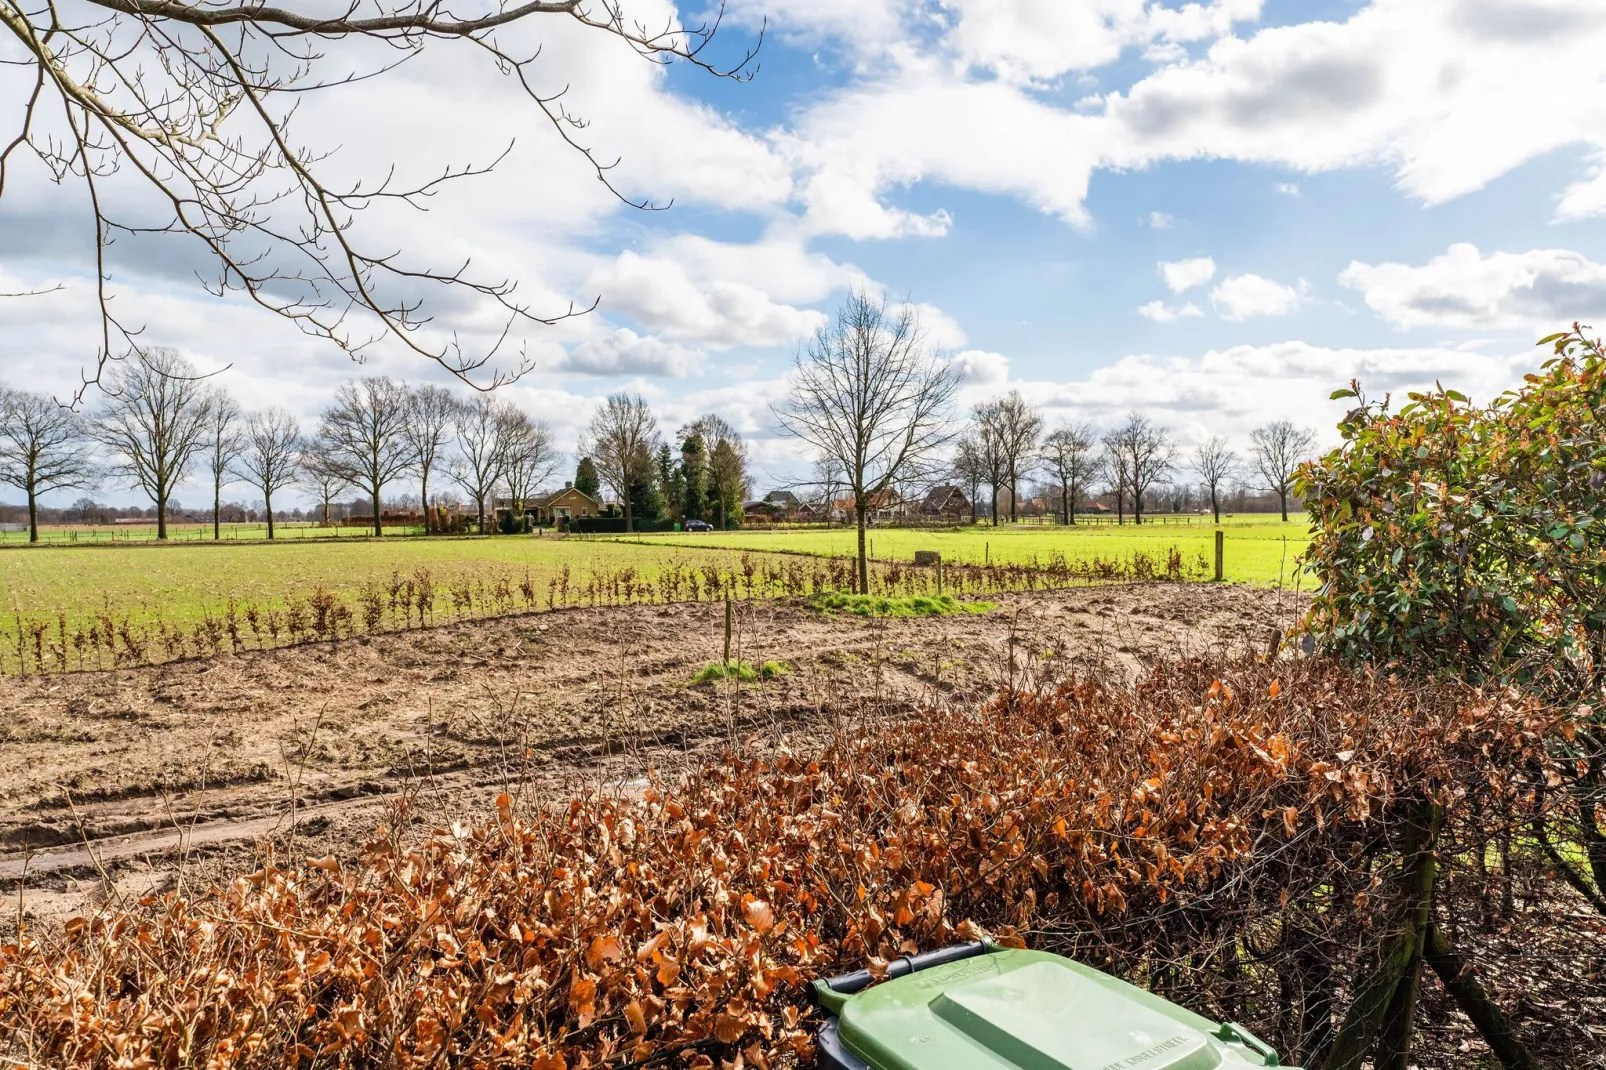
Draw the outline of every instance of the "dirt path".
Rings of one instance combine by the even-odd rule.
[[[791,603],[739,605],[732,651],[750,662],[785,661],[790,674],[741,689],[687,684],[697,669],[723,656],[724,606],[687,605],[563,611],[315,646],[128,670],[0,681],[0,881],[31,909],[52,914],[102,895],[131,894],[172,882],[180,864],[204,867],[221,851],[286,836],[291,828],[306,849],[350,850],[404,794],[436,823],[482,810],[489,796],[507,788],[548,793],[621,784],[755,734],[822,733],[839,717],[901,711],[932,702],[975,702],[1013,676],[1054,671],[1076,659],[1175,655],[1225,645],[1260,649],[1295,617],[1295,597],[1251,588],[1161,584],[1001,597],[992,613],[916,619],[825,618]]]

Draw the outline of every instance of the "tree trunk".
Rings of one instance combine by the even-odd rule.
[[[485,516],[484,501],[484,497],[476,497],[477,509],[477,520],[478,534],[485,535],[485,527],[484,522]]]
[[[868,577],[865,511],[862,504],[862,497],[856,500],[857,546],[857,580],[860,594],[868,594]]]
[[[1070,523],[1071,509],[1071,505],[1068,485],[1062,480],[1061,486],[1062,498],[1062,507],[1063,523],[1068,526]]]
[[[633,514],[631,498],[631,488],[627,487],[624,494],[624,507],[627,529],[627,533],[633,533]]]
[[[1425,958],[1458,1006],[1473,1023],[1505,1070],[1534,1070],[1536,1065],[1519,1037],[1499,1008],[1483,989],[1475,974],[1457,954],[1437,925],[1430,923],[1427,927],[1424,940]]]
[[[31,483],[27,490],[29,522],[29,543],[35,543],[39,542],[37,507],[37,501],[34,487]]]
[[[215,479],[214,486],[214,541],[220,540],[220,528],[221,482]]]
[[[271,501],[271,494],[265,490],[265,505],[267,528],[267,537],[270,541],[274,539],[274,519]]]
[[[1378,948],[1371,963],[1363,965],[1354,984],[1350,1008],[1334,1040],[1325,1070],[1357,1070],[1376,1044],[1374,1070],[1402,1070],[1407,1064],[1409,1040],[1416,1008],[1417,981],[1437,870],[1433,848],[1442,812],[1432,802],[1420,802],[1408,820],[1401,847],[1403,866],[1399,888],[1408,901],[1398,920],[1397,932]]]
[[[1013,524],[1017,522],[1017,506],[1018,502],[1017,485],[1017,481],[1013,471],[1011,474],[1010,491],[1011,495],[1010,522]]]
[[[376,478],[371,484],[373,507],[373,532],[376,537],[382,537],[381,505],[380,496],[381,487]]]
[[[421,473],[421,495],[424,525],[424,533],[427,535],[431,534],[431,513],[427,491],[428,471],[426,467]]]
[[[167,539],[167,527],[166,523],[167,507],[167,494],[165,489],[158,489],[156,506],[158,512],[157,523],[157,540],[162,541]]]
[[[1217,493],[1214,487],[1211,488],[1211,504],[1215,526],[1220,526],[1220,512]]]
[[[1281,510],[1281,520],[1286,523],[1288,519],[1287,493],[1286,489],[1280,489],[1279,494]]]

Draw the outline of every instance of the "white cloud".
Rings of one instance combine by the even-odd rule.
[[[1159,261],[1158,266],[1168,288],[1175,294],[1209,282],[1214,276],[1217,266],[1213,258],[1207,256],[1176,261]]]
[[[980,350],[966,350],[956,355],[953,362],[965,383],[971,385],[996,385],[1007,381],[1010,367],[1009,359],[1002,354]]]
[[[1106,426],[1137,408],[1190,444],[1218,434],[1244,445],[1250,429],[1275,419],[1288,419],[1319,430],[1323,442],[1334,439],[1330,430],[1344,411],[1345,403],[1328,401],[1331,391],[1357,378],[1370,396],[1430,387],[1437,381],[1485,401],[1514,386],[1535,361],[1531,353],[1481,354],[1446,348],[1389,348],[1363,349],[1321,346],[1295,340],[1262,346],[1237,346],[1193,356],[1131,354],[1072,380],[1016,379],[1010,383],[1049,411],[1051,417],[1072,416]]]
[[[619,328],[599,338],[578,344],[554,369],[598,376],[641,375],[659,377],[682,378],[700,371],[704,361],[702,353],[683,346],[664,342],[651,336],[642,337],[625,328]]]
[[[1149,228],[1156,230],[1166,230],[1171,229],[1174,223],[1174,218],[1167,213],[1159,211],[1151,211],[1148,216],[1147,221]]]
[[[1250,317],[1284,315],[1294,310],[1300,302],[1300,292],[1294,288],[1254,274],[1241,274],[1226,278],[1212,290],[1210,297],[1213,305],[1222,318],[1231,321],[1241,321]]]
[[[1190,318],[1203,316],[1203,312],[1196,304],[1188,303],[1174,307],[1166,305],[1163,301],[1157,299],[1137,308],[1139,314],[1156,322],[1163,323],[1173,322],[1180,318]]]
[[[714,348],[748,345],[764,346],[784,344],[811,333],[824,319],[823,312],[803,310],[773,300],[763,289],[745,282],[697,275],[675,260],[627,251],[596,269],[587,280],[587,287],[603,295],[605,312],[623,311],[648,332],[676,340],[697,342]]]
[[[1277,193],[1288,196],[1298,196],[1300,193],[1300,187],[1298,183],[1290,182],[1277,182],[1274,187]]]
[[[1597,264],[1578,252],[1562,249],[1541,249],[1520,253],[1497,252],[1484,256],[1473,244],[1459,243],[1421,267],[1394,262],[1374,265],[1354,261],[1340,276],[1340,282],[1362,294],[1368,306],[1396,326],[1404,328],[1427,326],[1467,329],[1561,327],[1576,320],[1589,321],[1606,311],[1606,265]]]
[[[805,111],[774,143],[796,166],[811,228],[863,238],[943,231],[948,221],[937,213],[913,214],[887,201],[899,189],[925,181],[1008,195],[1076,226],[1089,222],[1084,204],[1092,171],[1138,169],[1166,160],[1229,159],[1309,172],[1376,166],[1392,169],[1402,190],[1427,203],[1440,203],[1482,187],[1529,160],[1564,146],[1581,145],[1597,154],[1596,169],[1564,191],[1557,205],[1559,219],[1606,214],[1606,104],[1596,59],[1606,48],[1606,6],[1595,0],[1375,0],[1346,19],[1273,26],[1241,38],[1228,32],[1234,19],[1254,17],[1259,4],[1190,4],[1176,10],[1129,0],[1090,0],[1086,3],[950,0],[959,22],[934,44],[922,44],[930,25],[909,14],[904,51]],[[1129,87],[1063,107],[1036,91],[1037,81],[1096,64],[1132,43],[1154,40],[1214,41],[1199,56],[1166,64]],[[1545,77],[1512,78],[1511,71],[1545,70]]]

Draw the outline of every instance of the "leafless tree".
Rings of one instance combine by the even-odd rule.
[[[960,377],[951,362],[936,358],[928,348],[914,305],[906,303],[895,310],[861,290],[849,296],[833,320],[822,326],[811,341],[797,352],[788,397],[773,408],[782,429],[806,443],[818,457],[837,461],[856,504],[858,590],[868,593],[866,521],[871,504],[891,487],[936,465],[939,453],[955,435],[948,416]]]
[[[1076,504],[1094,482],[1101,477],[1103,468],[1102,460],[1097,450],[1097,439],[1093,428],[1088,423],[1069,423],[1056,428],[1044,441],[1043,462],[1057,482],[1061,501],[1062,522],[1068,525],[1074,524]]]
[[[997,399],[976,404],[972,410],[971,437],[976,450],[975,460],[980,469],[991,492],[991,499],[989,513],[992,525],[996,527],[1000,521],[999,511],[1000,493],[1008,476],[1008,464],[1003,445],[1003,418],[998,412],[999,404]]]
[[[1224,488],[1239,472],[1239,461],[1235,452],[1230,449],[1225,437],[1215,436],[1197,447],[1190,466],[1198,476],[1209,497],[1215,524],[1220,524],[1220,499]]]
[[[346,470],[334,460],[328,444],[321,439],[315,438],[305,442],[300,452],[297,465],[303,485],[314,491],[321,503],[322,509],[322,524],[330,525],[330,506],[333,499],[350,485]]]
[[[193,365],[170,348],[138,349],[131,360],[117,366],[109,378],[106,403],[94,421],[94,434],[114,458],[113,471],[126,477],[150,498],[157,510],[157,539],[167,539],[167,508],[173,490],[182,483],[205,446],[213,394]]]
[[[977,523],[980,487],[988,481],[990,473],[984,448],[975,430],[971,428],[956,443],[951,466],[954,477],[967,489],[970,503],[972,524]]]
[[[1018,492],[1021,476],[1030,463],[1042,433],[1043,423],[1042,417],[1025,399],[1018,390],[1012,390],[987,406],[987,417],[1008,484],[1010,495],[1010,520],[1013,524],[1018,518]]]
[[[1283,420],[1270,423],[1251,432],[1253,462],[1267,489],[1278,495],[1283,522],[1288,521],[1288,496],[1293,485],[1295,472],[1300,464],[1308,458],[1315,446],[1315,435],[1311,430],[1298,427],[1289,421]]]
[[[549,425],[533,419],[510,404],[505,404],[502,409],[501,447],[502,451],[501,469],[503,481],[507,487],[512,510],[515,516],[522,517],[528,500],[556,469],[558,457]]]
[[[1121,485],[1132,497],[1134,523],[1142,524],[1144,497],[1153,486],[1164,482],[1174,467],[1176,447],[1168,431],[1155,426],[1147,416],[1134,412],[1127,417],[1126,422],[1105,437],[1106,451],[1116,469],[1117,493],[1119,499]]]
[[[731,507],[739,505],[745,495],[748,481],[747,469],[748,457],[746,445],[735,428],[720,416],[710,413],[699,418],[691,426],[701,437],[708,454],[709,491],[717,506],[720,529],[726,528]]]
[[[293,485],[298,476],[298,469],[303,443],[299,422],[287,410],[272,408],[252,414],[246,426],[244,445],[238,461],[238,475],[263,493],[267,523],[267,539],[273,540],[275,533],[272,499],[275,492]]]
[[[624,506],[627,531],[633,531],[632,489],[652,479],[655,469],[655,456],[660,440],[657,422],[645,400],[640,395],[613,394],[599,407],[581,441],[579,453],[592,458],[603,481],[618,495]]]
[[[378,376],[346,383],[337,392],[333,405],[323,413],[318,438],[323,442],[331,460],[342,469],[348,482],[370,493],[373,505],[373,529],[376,536],[382,536],[381,495],[383,487],[407,471],[411,460],[404,432],[407,420],[407,390],[388,377]]]
[[[494,497],[495,489],[501,482],[506,453],[503,443],[508,425],[507,401],[480,393],[458,410],[454,425],[458,451],[447,473],[477,505],[477,531],[486,533],[486,502]]]
[[[21,490],[27,497],[30,542],[39,542],[37,496],[53,491],[94,486],[99,478],[87,440],[87,429],[81,415],[46,395],[28,391],[0,388],[0,482]]]
[[[431,473],[440,463],[444,449],[451,439],[452,430],[460,402],[447,390],[437,385],[423,385],[410,390],[407,401],[407,413],[403,434],[409,453],[409,463],[419,476],[425,523],[425,534],[431,533],[433,520],[428,490]]]
[[[425,0],[386,0],[303,10],[236,0],[88,0],[83,6],[10,0],[0,4],[0,39],[12,42],[9,61],[31,85],[19,98],[20,124],[0,139],[0,199],[11,189],[10,170],[29,153],[58,184],[79,183],[94,232],[101,342],[94,373],[140,332],[114,315],[105,254],[115,240],[160,232],[188,237],[215,270],[206,287],[216,294],[237,291],[308,332],[356,353],[382,337],[433,360],[465,380],[484,367],[520,323],[550,323],[588,308],[541,315],[517,297],[513,281],[475,278],[469,264],[435,267],[389,247],[391,229],[359,232],[364,209],[421,208],[428,197],[456,179],[487,173],[496,163],[451,162],[431,180],[405,184],[380,160],[369,175],[335,180],[329,152],[304,145],[293,126],[299,103],[387,73],[431,47],[465,49],[499,71],[620,199],[642,208],[611,184],[610,167],[581,141],[586,122],[569,110],[564,89],[543,90],[538,46],[515,46],[497,36],[560,19],[619,41],[651,62],[685,61],[721,77],[746,78],[753,51],[723,69],[703,57],[719,21],[687,28],[672,20],[657,31],[628,18],[621,0],[529,0],[483,5],[466,16]],[[484,301],[503,316],[502,338],[477,354],[419,329],[431,321],[421,292],[444,287]],[[493,385],[523,372],[529,365],[521,358],[514,370],[493,373]],[[394,60],[376,59],[375,43],[394,48]]]
[[[213,387],[211,394],[204,434],[203,462],[210,476],[214,494],[213,511],[214,541],[220,538],[221,489],[232,481],[234,463],[245,445],[241,430],[241,411],[235,399],[220,387]]]

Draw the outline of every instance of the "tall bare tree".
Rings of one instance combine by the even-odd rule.
[[[169,348],[141,349],[110,373],[107,400],[94,422],[94,434],[114,458],[113,469],[150,498],[157,511],[157,539],[166,540],[168,506],[173,490],[182,482],[204,449],[213,393],[191,363]]]
[[[603,481],[618,495],[624,506],[627,531],[633,531],[632,490],[652,479],[656,468],[655,457],[660,441],[657,422],[645,400],[640,395],[613,394],[599,407],[581,441],[579,452],[592,458]]]
[[[444,449],[450,441],[459,403],[449,391],[437,385],[422,385],[408,392],[407,413],[403,434],[409,453],[409,463],[419,476],[426,535],[431,533],[433,524],[428,490],[431,473],[440,463]]]
[[[782,429],[806,443],[819,457],[837,461],[856,504],[858,589],[868,593],[866,522],[871,503],[896,484],[938,464],[938,454],[955,435],[948,416],[960,376],[951,362],[937,358],[929,349],[914,306],[907,303],[894,310],[862,290],[850,295],[834,317],[796,354],[788,397],[773,408]]]
[[[1174,468],[1176,448],[1169,432],[1157,426],[1145,415],[1133,411],[1127,418],[1126,422],[1105,437],[1107,451],[1117,468],[1116,478],[1131,496],[1135,524],[1142,524],[1144,496],[1156,485],[1164,482]]]
[[[699,418],[691,427],[701,436],[708,458],[709,489],[718,513],[719,525],[722,530],[727,527],[730,511],[740,503],[745,495],[748,479],[747,469],[748,459],[747,447],[736,429],[720,416],[710,413]]]
[[[501,482],[506,455],[504,443],[509,422],[507,401],[481,393],[460,408],[453,423],[458,452],[447,473],[477,505],[477,530],[482,534],[486,533],[486,501],[494,498],[495,489]]]
[[[989,473],[985,452],[975,429],[965,432],[955,445],[951,466],[954,476],[968,491],[972,524],[977,523],[980,487],[988,481]]]
[[[1088,423],[1068,423],[1054,429],[1044,440],[1043,460],[1046,467],[1056,480],[1060,491],[1062,522],[1068,525],[1075,524],[1075,505],[1091,484],[1101,477],[1103,466],[1097,448],[1097,440],[1093,428]]]
[[[0,50],[13,67],[17,124],[0,135],[0,199],[19,186],[9,175],[30,153],[44,175],[67,187],[75,179],[96,240],[97,300],[101,338],[93,381],[115,352],[134,344],[138,329],[115,316],[105,255],[114,239],[136,241],[150,232],[182,235],[216,271],[202,281],[213,293],[236,291],[308,332],[354,352],[381,338],[423,355],[466,379],[490,360],[504,339],[469,353],[449,333],[419,330],[430,322],[426,291],[470,298],[504,320],[503,338],[515,328],[589,311],[572,307],[542,316],[517,297],[513,280],[477,277],[470,265],[431,266],[416,249],[392,249],[393,227],[361,226],[364,210],[424,209],[424,199],[457,179],[485,174],[498,162],[443,161],[422,183],[401,182],[394,161],[372,160],[372,171],[353,173],[324,149],[300,140],[294,122],[302,100],[325,98],[339,112],[354,83],[381,77],[423,51],[458,49],[508,78],[509,93],[524,100],[620,200],[644,208],[611,184],[611,160],[599,159],[582,140],[585,120],[570,111],[566,87],[545,94],[540,29],[570,27],[615,39],[650,62],[684,61],[720,77],[746,78],[752,51],[719,68],[704,53],[719,24],[685,25],[672,10],[660,28],[644,25],[622,0],[527,0],[460,11],[422,0],[377,0],[366,4],[278,6],[238,0],[88,0],[77,13],[49,3],[0,3]],[[491,378],[499,383],[529,367],[522,363]]]
[[[1223,436],[1215,436],[1197,447],[1191,462],[1192,469],[1199,477],[1208,494],[1215,524],[1220,524],[1220,501],[1222,490],[1236,475],[1239,469],[1239,460],[1235,452],[1229,448],[1227,441]]]
[[[327,443],[317,437],[304,442],[298,458],[297,466],[303,485],[314,491],[322,506],[322,523],[326,526],[330,524],[330,506],[335,497],[350,486],[346,470],[334,460]]]
[[[1294,475],[1300,463],[1308,459],[1315,446],[1315,436],[1313,432],[1283,419],[1251,431],[1252,457],[1254,465],[1267,488],[1278,495],[1282,520],[1288,521],[1288,496],[1293,486]]]
[[[1010,520],[1012,524],[1018,520],[1018,490],[1023,471],[1029,466],[1042,433],[1043,423],[1042,417],[1025,399],[1018,390],[1012,390],[993,402],[988,408],[989,420],[1008,482],[1010,497]]]
[[[508,491],[511,509],[516,517],[522,517],[528,500],[556,469],[558,457],[550,427],[544,422],[535,420],[509,404],[504,407],[501,437],[502,459],[501,465],[502,477]]]
[[[259,489],[264,496],[268,540],[276,537],[272,499],[274,493],[296,483],[301,453],[304,445],[299,423],[293,415],[279,407],[270,409],[252,414],[247,422],[243,438],[244,442],[237,464],[237,472],[241,479]]]
[[[87,429],[80,415],[46,395],[28,391],[0,388],[0,483],[19,488],[26,496],[29,521],[29,542],[38,543],[38,496],[52,491],[95,486],[98,476],[87,440]]]
[[[999,504],[1002,490],[1008,478],[1008,466],[1003,444],[1003,419],[998,412],[999,402],[995,399],[977,404],[972,409],[972,437],[977,451],[976,460],[984,474],[991,493],[989,514],[994,528],[1000,523]]]
[[[373,533],[382,536],[381,495],[383,488],[407,471],[411,459],[404,433],[407,421],[407,390],[388,377],[378,376],[346,383],[337,391],[334,404],[323,413],[318,436],[325,446],[332,461],[344,470],[348,482],[369,492],[373,505]]]
[[[213,511],[214,541],[220,539],[221,489],[232,480],[234,464],[244,446],[241,424],[241,411],[235,399],[220,387],[214,387],[211,392],[209,409],[205,426],[203,463],[209,473],[214,493]]]

